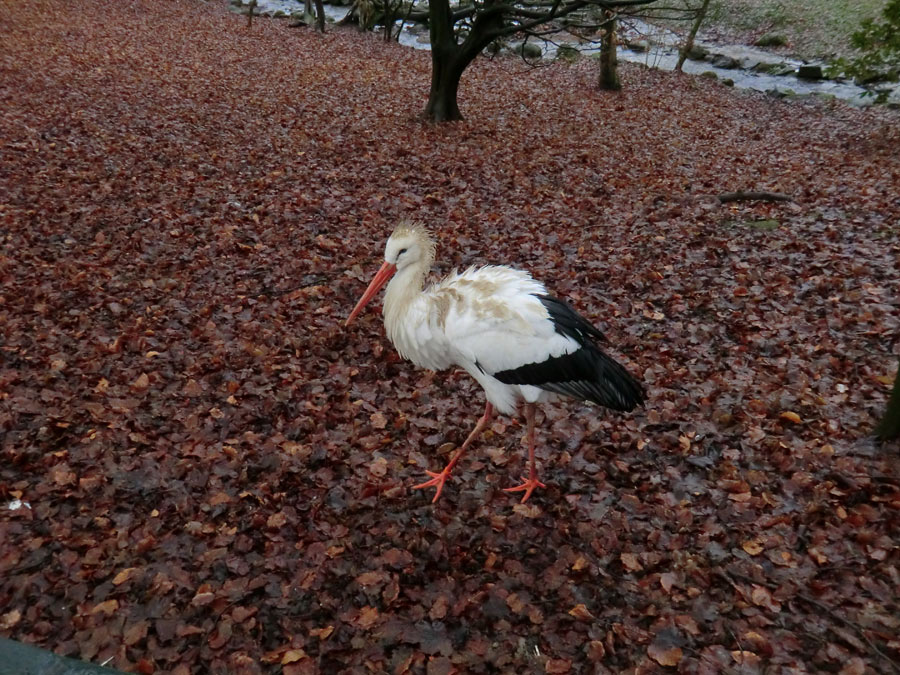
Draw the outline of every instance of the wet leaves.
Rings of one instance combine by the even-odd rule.
[[[787,103],[635,67],[622,67],[627,89],[615,95],[598,93],[591,61],[524,72],[511,65],[478,60],[465,75],[460,99],[468,121],[437,128],[415,120],[428,85],[429,56],[335,29],[323,37],[275,22],[246,23],[216,2],[46,2],[9,4],[2,24],[0,146],[0,625],[3,635],[132,672],[581,672],[592,670],[877,672],[898,661],[896,512],[900,507],[895,448],[877,448],[867,438],[893,381],[898,315],[897,113],[810,102]],[[341,324],[378,264],[385,236],[399,217],[424,219],[439,237],[438,271],[495,261],[529,269],[609,333],[614,352],[649,386],[647,408],[626,417],[571,403],[543,407],[537,455],[546,489],[523,504],[501,490],[522,480],[521,423],[501,417],[455,471],[437,504],[411,487],[450,458],[484,407],[479,387],[464,374],[423,372],[398,359],[373,310],[348,331]],[[719,203],[713,195],[742,188],[789,192],[797,203]],[[779,222],[764,232],[743,223]]]

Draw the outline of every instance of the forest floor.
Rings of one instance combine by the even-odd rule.
[[[728,44],[753,44],[764,35],[777,35],[785,38],[787,45],[770,49],[808,59],[829,59],[848,56],[854,52],[849,38],[865,18],[879,18],[888,0],[806,0],[799,2],[780,0],[712,0],[703,32],[706,36]]]
[[[436,127],[418,120],[429,90],[430,55],[339,28],[324,34],[231,14],[222,2],[33,0],[0,9],[0,434],[0,635],[136,673],[444,673],[690,672],[695,673],[896,673],[900,667],[899,446],[870,440],[896,368],[900,317],[900,118],[895,110],[851,108],[839,102],[783,101],[698,78],[623,65],[623,92],[600,92],[593,59],[525,71],[517,59],[478,60],[464,76],[460,101],[466,121]],[[381,260],[385,238],[402,218],[420,219],[439,239],[438,271],[492,261],[527,268],[608,333],[612,353],[645,382],[650,400],[626,416],[570,402],[543,408],[538,453],[545,488],[524,505],[501,490],[518,482],[524,466],[519,422],[501,417],[458,469],[437,503],[413,486],[466,436],[483,404],[481,391],[466,375],[423,372],[396,356],[373,309],[348,329],[342,323]],[[718,202],[716,194],[764,189],[792,195],[793,202]]]

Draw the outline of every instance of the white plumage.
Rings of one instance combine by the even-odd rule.
[[[511,491],[525,491],[524,502],[539,483],[534,465],[534,404],[563,394],[620,410],[630,410],[643,400],[643,389],[619,364],[602,352],[594,342],[604,336],[564,303],[549,295],[546,288],[527,273],[504,266],[487,266],[453,274],[423,291],[425,275],[434,261],[434,242],[420,225],[400,224],[386,243],[384,264],[348,318],[348,325],[389,279],[383,309],[386,334],[402,356],[421,367],[439,371],[455,365],[464,369],[482,385],[487,401],[484,416],[442,473],[428,472],[433,479],[415,487],[437,486],[435,502],[450,471],[467,447],[487,425],[494,408],[504,414],[513,415],[519,403],[525,401],[530,458],[530,478]]]
[[[536,296],[548,294],[545,287],[524,272],[501,266],[468,269],[460,274],[454,274],[422,292],[403,310],[397,311],[392,305],[391,285],[404,282],[398,273],[390,283],[385,303],[385,325],[389,338],[401,355],[421,367],[439,371],[454,365],[464,369],[478,381],[485,390],[487,400],[502,414],[513,415],[520,400],[533,403],[546,399],[551,394],[534,386],[504,384],[488,374],[514,369],[525,364],[542,361],[549,357],[574,352],[580,347],[575,340],[556,333],[547,311]]]

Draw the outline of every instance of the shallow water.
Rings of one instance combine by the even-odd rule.
[[[832,80],[805,80],[792,75],[781,76],[754,72],[748,69],[759,63],[785,64],[797,68],[802,62],[759,49],[741,45],[717,45],[698,40],[697,44],[706,48],[712,54],[723,54],[738,60],[745,67],[737,69],[715,68],[709,60],[699,61],[686,60],[683,66],[684,72],[691,74],[714,72],[719,78],[732,80],[735,87],[767,92],[774,91],[783,93],[831,95],[857,105],[870,105],[874,97],[864,95],[866,90],[850,82],[840,82]],[[665,70],[673,70],[678,60],[677,45],[679,37],[674,33],[636,20],[623,21],[623,33],[627,41],[640,39],[647,40],[651,46],[647,51],[634,51],[621,45],[617,52],[620,60],[637,63]],[[290,14],[303,11],[304,3],[297,0],[258,0],[257,12],[269,14],[280,11]],[[402,44],[417,49],[430,50],[427,31],[414,30],[406,23],[398,41]],[[335,22],[343,18],[350,8],[324,4],[326,16]],[[586,55],[599,53],[599,45],[590,43],[580,44],[572,42],[573,46]],[[555,58],[557,45],[544,41],[542,48],[545,58]],[[900,85],[894,84],[890,100],[900,104]]]
[[[697,61],[687,60],[683,65],[683,71],[692,74],[700,74],[706,72],[714,72],[721,79],[732,79],[735,87],[763,91],[777,91],[782,93],[831,95],[845,100],[855,105],[870,105],[873,101],[873,97],[863,96],[865,89],[849,82],[839,82],[832,80],[805,80],[792,75],[779,76],[754,72],[742,69],[727,69],[714,67],[709,61]],[[670,48],[653,48],[645,53],[635,52],[628,49],[618,49],[619,60],[640,63],[666,70],[673,70],[678,60],[678,52]],[[892,99],[899,100],[900,93],[895,87]],[[722,53],[719,47],[716,52]]]
[[[304,10],[304,2],[296,0],[257,0],[257,13],[273,14],[279,10],[289,15],[295,13],[302,13]],[[328,4],[324,5],[326,17],[336,21],[344,18],[350,7],[335,6]],[[249,0],[244,0],[245,4]]]

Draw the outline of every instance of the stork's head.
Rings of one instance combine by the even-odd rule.
[[[426,229],[418,223],[401,222],[388,239],[385,249],[385,261],[350,314],[345,325],[349,325],[393,275],[409,268],[416,267],[424,274],[434,261],[435,245],[433,240]]]
[[[385,262],[395,266],[397,271],[402,270],[414,264],[425,262],[425,266],[429,268],[434,259],[435,244],[428,232],[421,224],[403,222],[398,225],[387,241],[385,249]]]

